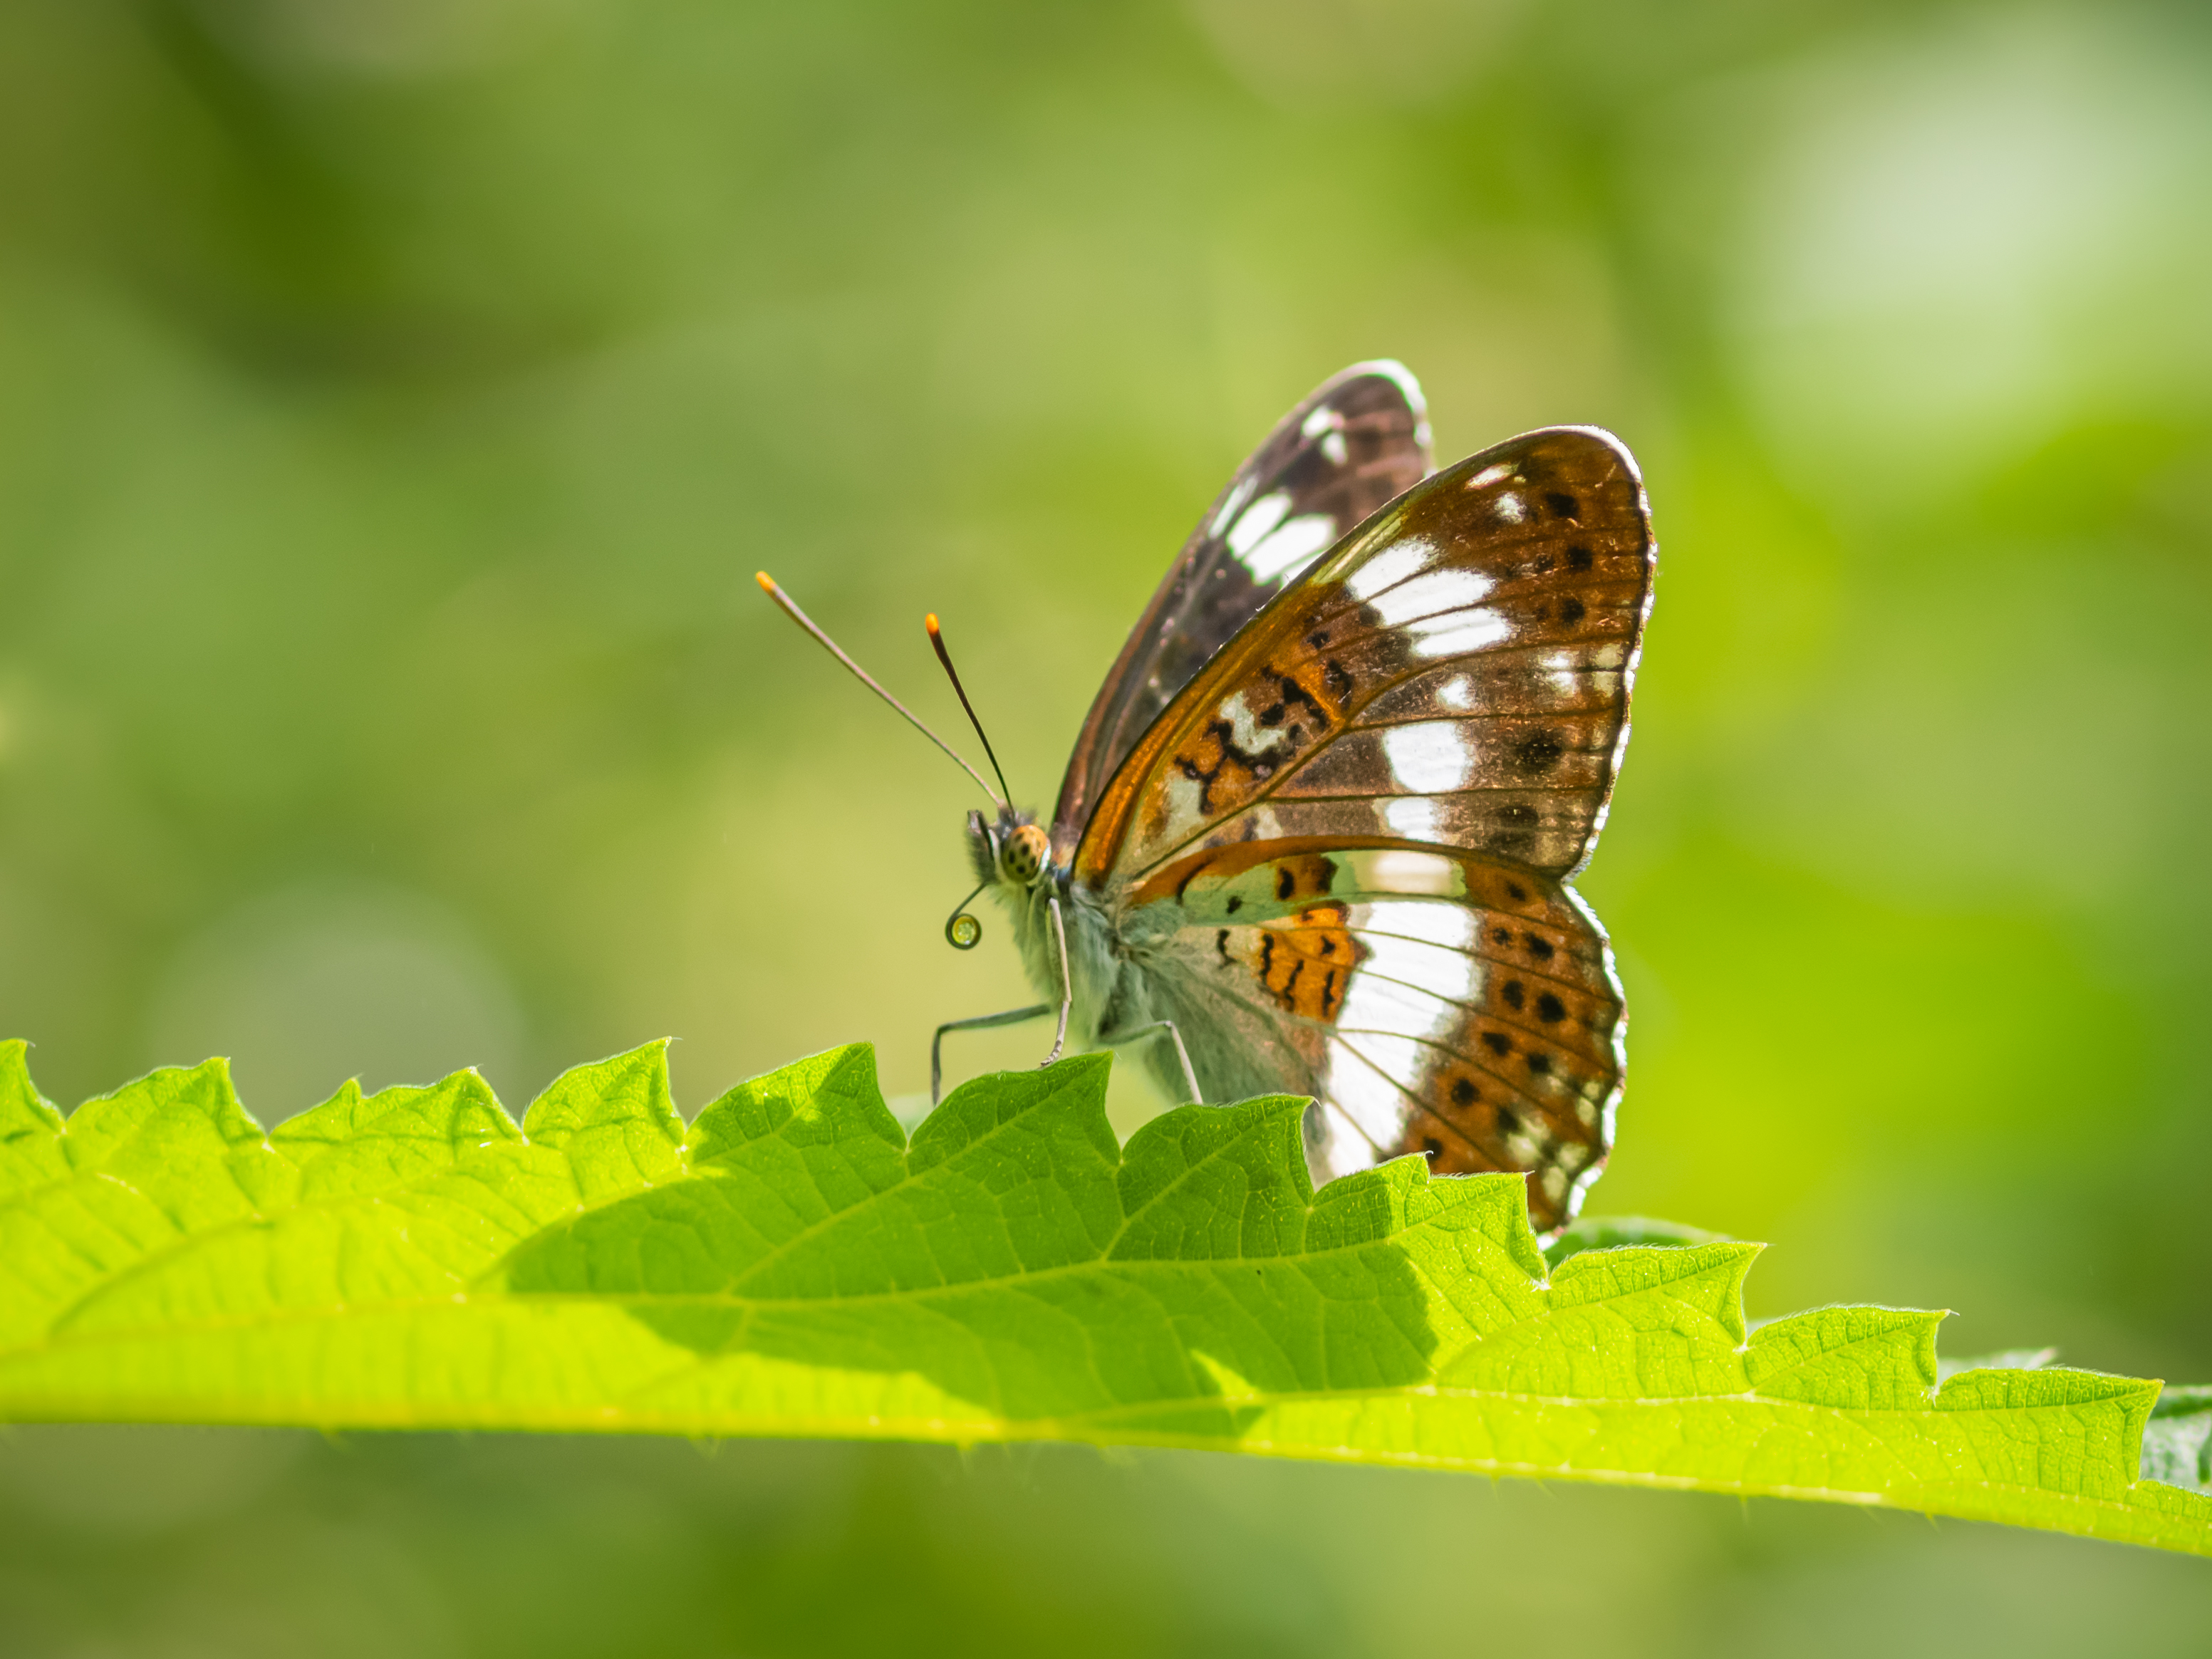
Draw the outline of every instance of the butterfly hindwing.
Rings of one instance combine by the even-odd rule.
[[[1273,603],[1208,664],[1139,741],[1102,797],[1073,860],[1079,878],[1132,881],[1146,897],[1171,889],[1181,863],[1238,840],[1382,837],[1497,855],[1550,875],[1565,875],[1583,861],[1600,827],[1626,727],[1627,697],[1654,567],[1647,509],[1632,460],[1610,435],[1582,428],[1529,433],[1432,477],[1366,526]]]
[[[1309,1159],[1322,1179],[1403,1153],[1424,1152],[1439,1174],[1504,1170],[1531,1172],[1530,1215],[1540,1231],[1562,1224],[1606,1157],[1621,1077],[1622,1001],[1601,932],[1570,891],[1522,868],[1474,857],[1392,848],[1249,843],[1221,849],[1190,874],[1180,897],[1158,905],[1176,925],[1144,952],[1153,1017],[1170,1007],[1194,1039],[1193,1060],[1229,1097],[1275,1091],[1313,1095],[1322,1108],[1309,1121]]]
[[[1072,848],[1100,790],[1149,726],[1212,656],[1322,553],[1430,471],[1429,436],[1424,404],[1413,377],[1395,362],[1356,365],[1329,380],[1295,408],[1243,464],[1201,520],[1136,625],[1086,719],[1070,762],[1055,815],[1055,843],[1062,859]]]

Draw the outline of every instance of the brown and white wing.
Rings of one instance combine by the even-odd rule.
[[[1260,1088],[1303,1088],[1322,1103],[1308,1124],[1313,1173],[1323,1179],[1376,1158],[1422,1151],[1443,1170],[1507,1167],[1532,1172],[1531,1214],[1546,1228],[1565,1222],[1607,1149],[1620,1078],[1621,1000],[1596,921],[1564,884],[1594,848],[1628,732],[1628,701],[1656,560],[1644,492],[1632,458],[1609,434],[1556,428],[1514,439],[1431,477],[1363,526],[1274,602],[1194,678],[1139,740],[1103,793],[1073,859],[1073,875],[1115,910],[1158,1016],[1203,1034],[1192,1055],[1207,1099],[1229,1099]]]
[[[1235,474],[1197,526],[1138,622],[1099,692],[1073,752],[1054,816],[1056,857],[1066,860],[1090,815],[1098,793],[1143,732],[1212,657],[1326,550],[1430,471],[1430,440],[1424,402],[1413,376],[1395,362],[1358,364],[1331,378],[1293,409]]]
[[[1540,1232],[1569,1220],[1609,1151],[1623,1073],[1624,1004],[1601,930],[1571,890],[1518,866],[1469,855],[1413,850],[1249,843],[1218,852],[1152,919],[1174,927],[1139,955],[1149,992],[1148,1018],[1177,1018],[1209,1099],[1285,1091],[1316,1098],[1306,1124],[1309,1161],[1317,1182],[1403,1153],[1425,1153],[1435,1172],[1528,1171],[1531,1219]]]
[[[1279,597],[1204,667],[1139,740],[1102,796],[1073,858],[1078,880],[1134,890],[1139,902],[1175,891],[1182,872],[1220,848],[1254,839],[1388,840],[1492,855],[1556,878],[1578,868],[1595,845],[1626,735],[1629,694],[1656,562],[1644,490],[1629,452],[1609,434],[1578,427],[1528,433],[1434,475],[1369,521]]]

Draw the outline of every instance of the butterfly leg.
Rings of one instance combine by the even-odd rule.
[[[941,1044],[943,1036],[951,1031],[993,1028],[1020,1023],[1041,1017],[1052,1012],[1050,1004],[1040,1004],[1029,1007],[948,1023],[937,1028],[932,1044],[931,1100],[933,1107],[939,1101],[941,1078]]]
[[[1187,1091],[1187,1101],[1191,1103],[1202,1103],[1202,1097],[1187,1049],[1175,1021],[1162,1019],[1105,1040],[1117,1048],[1148,1034],[1164,1030],[1174,1044]]]
[[[1064,924],[1059,900],[1056,895],[1048,900],[1057,944],[1063,994],[1058,1010],[1058,1025],[1053,1046],[1042,1065],[1048,1066],[1060,1058],[1064,1049],[1072,1004],[1072,987]]]

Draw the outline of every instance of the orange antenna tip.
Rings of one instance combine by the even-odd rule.
[[[941,631],[938,617],[934,613],[927,613],[925,618],[925,629],[933,638],[938,637]]]
[[[764,571],[757,571],[756,580],[764,592],[774,593],[776,590],[776,585],[771,577]]]

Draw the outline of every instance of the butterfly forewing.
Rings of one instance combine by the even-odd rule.
[[[1138,741],[1102,795],[1073,860],[1073,874],[1120,911],[1124,939],[1151,985],[1151,1012],[1202,1034],[1192,1057],[1209,1100],[1279,1090],[1312,1093],[1325,1109],[1309,1116],[1309,1158],[1320,1179],[1404,1152],[1423,1152],[1438,1171],[1528,1170],[1532,1220],[1545,1230],[1565,1223],[1607,1152],[1622,1072],[1622,1003],[1601,928],[1562,880],[1589,856],[1618,767],[1655,560],[1642,484],[1627,452],[1605,433],[1559,428],[1524,435],[1436,475],[1391,504],[1280,596],[1198,673]]]
[[[1430,467],[1429,434],[1419,391],[1412,376],[1395,362],[1358,365],[1332,378],[1292,410],[1240,469],[1199,525],[1139,621],[1089,714],[1070,762],[1055,816],[1057,851],[1066,858],[1095,805],[1098,790],[1159,714],[1219,649],[1342,537],[1425,475]]]
[[[1651,583],[1651,548],[1642,486],[1626,452],[1606,434],[1564,428],[1526,435],[1439,473],[1394,504],[1288,592],[1205,669],[1139,742],[1103,797],[1073,861],[1079,877],[1127,878],[1149,890],[1176,862],[1235,842],[1311,836],[1397,840],[1498,855],[1543,872],[1565,875],[1583,861],[1599,829],[1626,729],[1629,684]]]

